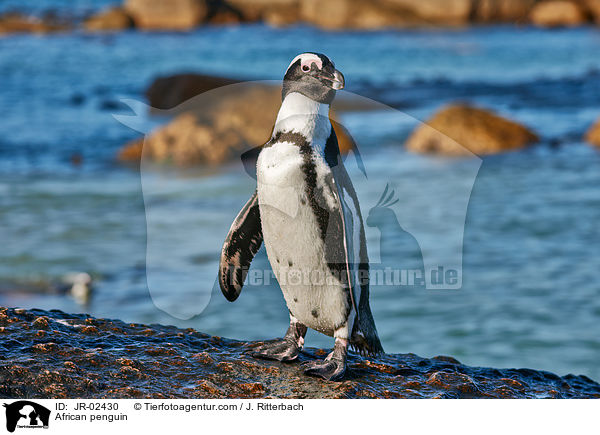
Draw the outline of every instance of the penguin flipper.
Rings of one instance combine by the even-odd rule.
[[[357,195],[350,178],[341,161],[332,170],[342,212],[342,226],[348,278],[352,303],[356,313],[356,318],[351,328],[351,334],[350,345],[362,354],[377,355],[384,352],[376,328],[369,304],[369,263],[366,245],[366,237]]]
[[[361,226],[360,210],[355,206],[356,204],[350,196],[347,188],[353,186],[347,182],[350,180],[345,178],[349,176],[341,164],[334,171],[335,186],[339,199],[341,212],[342,230],[342,237],[345,260],[348,285],[350,289],[351,302],[357,316],[360,316],[358,304],[359,300],[358,295],[359,278],[357,275],[358,270],[356,266],[359,259],[359,253],[356,248],[353,237],[354,231],[359,231],[353,227],[357,223],[355,217],[358,218]]]
[[[263,241],[257,193],[256,190],[234,220],[226,238],[221,252],[219,268],[219,284],[225,298],[231,302],[235,301],[240,294],[252,260],[258,251]]]

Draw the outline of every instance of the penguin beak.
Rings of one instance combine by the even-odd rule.
[[[318,76],[322,81],[327,86],[335,90],[340,90],[344,88],[345,84],[345,80],[343,75],[339,70],[334,70],[332,74],[330,73],[325,73]]]
[[[332,88],[336,90],[340,90],[344,88],[345,84],[345,80],[343,75],[340,71],[336,70],[335,70],[333,75]]]

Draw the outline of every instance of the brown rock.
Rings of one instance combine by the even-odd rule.
[[[177,116],[174,120],[145,139],[142,158],[160,162],[173,163],[178,166],[189,166],[199,164],[218,164],[230,159],[235,151],[241,152],[245,144],[241,142],[235,133],[220,135],[209,126],[201,124],[193,113],[185,113]]]
[[[274,27],[283,27],[291,25],[299,21],[300,10],[299,5],[296,1],[295,3],[288,5],[274,6],[264,11],[262,18],[265,23]]]
[[[526,21],[532,8],[537,0],[480,0],[476,2],[473,14],[473,20],[476,22],[490,23],[497,22],[520,23]]]
[[[465,25],[468,23],[472,7],[472,0],[466,0],[379,0],[379,3],[393,10],[414,15],[419,18],[425,23],[430,24],[439,24],[447,26]]]
[[[480,155],[491,154],[518,149],[538,140],[537,136],[527,128],[515,122],[503,118],[488,111],[464,105],[452,105],[442,109],[424,124],[420,125],[412,134],[406,142],[407,149],[414,152],[460,156],[461,155],[470,155],[469,151]]]
[[[125,144],[119,151],[117,157],[118,160],[124,162],[139,162],[141,158],[144,142],[143,138],[139,138],[141,139],[136,139]]]
[[[132,27],[133,23],[131,18],[123,8],[115,7],[88,18],[84,23],[84,28],[88,31],[113,31],[126,29]]]
[[[136,27],[147,30],[188,30],[193,28],[200,24],[207,16],[208,10],[207,5],[205,0],[126,0],[125,5],[125,11],[132,17]]]
[[[320,27],[328,29],[340,29],[349,27],[350,7],[350,0],[331,0],[324,2],[317,0],[301,0],[300,13],[302,20]]]
[[[207,8],[206,22],[211,24],[220,25],[228,25],[237,24],[246,21],[248,21],[242,12],[237,8],[228,2],[221,0],[211,0],[207,2]]]
[[[585,138],[586,141],[593,145],[600,147],[600,118],[587,132]]]
[[[600,24],[600,0],[583,0],[583,3],[588,12],[593,20],[596,24]]]
[[[178,114],[171,122],[142,139],[130,142],[119,152],[118,159],[122,161],[137,162],[142,158],[146,160],[173,164],[177,166],[191,166],[200,164],[217,165],[236,158],[249,149],[261,146],[269,139],[281,102],[281,87],[248,82],[235,84],[202,95],[187,101],[172,111]],[[185,84],[174,91],[169,90],[168,82],[177,87],[180,82],[176,79],[163,78],[159,83],[155,82],[147,93],[153,105],[169,105],[211,84],[227,83],[227,79],[215,79],[203,80],[207,77],[202,75],[196,86],[189,75],[179,76]],[[342,152],[348,152],[355,144],[342,126],[334,122],[334,126]],[[255,110],[259,101],[261,110]]]
[[[52,19],[43,19],[25,16],[19,13],[8,13],[0,16],[0,34],[7,33],[47,33],[68,30],[68,26],[63,23],[60,23]]]
[[[300,17],[304,21],[322,28],[334,30],[353,28],[358,29],[375,29],[395,27],[404,27],[413,25],[420,20],[409,10],[397,10],[375,2],[364,2],[360,0],[330,0],[326,2],[318,0],[302,0],[300,7]]]
[[[347,28],[364,29],[371,29],[442,25],[443,26],[460,26],[468,24],[472,9],[472,0],[382,0],[367,2],[359,0],[331,0],[324,2],[317,0],[301,0],[300,15],[303,20],[317,26],[329,29],[343,29]]]
[[[350,10],[350,19],[348,25],[349,28],[357,29],[372,30],[388,28],[405,27],[411,27],[416,25],[420,22],[419,18],[414,16],[410,13],[399,12],[395,10],[386,8],[374,3],[357,1]]]
[[[542,27],[569,27],[581,25],[586,22],[586,17],[584,12],[580,5],[574,2],[563,0],[553,0],[541,2],[535,5],[531,11],[530,18],[534,25]]]
[[[299,6],[300,0],[228,0],[227,2],[242,13],[246,21],[258,21],[263,20],[272,25],[283,25],[298,21]]]

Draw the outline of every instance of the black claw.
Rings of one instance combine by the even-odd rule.
[[[258,358],[288,362],[296,359],[300,351],[300,349],[296,343],[284,340],[271,343],[264,344],[258,347],[251,355],[256,358]]]

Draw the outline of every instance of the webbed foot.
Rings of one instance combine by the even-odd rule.
[[[337,360],[333,359],[329,360],[325,359],[326,360],[314,361],[310,361],[302,364],[301,367],[305,375],[320,377],[326,380],[335,381],[342,379],[345,373],[346,365],[345,361]]]
[[[263,344],[257,348],[255,350],[251,355],[256,358],[260,358],[287,362],[295,360],[298,356],[304,344],[304,337],[307,331],[307,327],[299,322],[290,314],[290,325],[283,340],[274,341]]]
[[[343,339],[336,339],[335,345],[333,351],[323,360],[309,361],[300,365],[305,375],[320,377],[326,380],[333,381],[338,381],[342,379],[346,370],[346,358],[348,341]]]
[[[300,353],[301,348],[294,342],[284,339],[284,340],[266,343],[258,347],[251,355],[256,358],[275,360],[285,362],[294,361]]]

